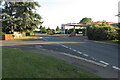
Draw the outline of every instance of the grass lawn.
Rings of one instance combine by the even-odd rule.
[[[96,75],[81,68],[74,65],[68,63],[64,61],[54,58],[55,57],[45,55],[32,52],[28,51],[24,51],[20,49],[14,48],[7,48],[3,47],[2,52],[3,50],[3,56],[2,54],[3,62],[3,75],[2,73],[3,78],[98,78],[100,77]]]

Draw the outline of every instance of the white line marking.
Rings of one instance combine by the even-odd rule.
[[[68,48],[66,45],[65,48]]]
[[[72,50],[75,51],[76,53],[76,50]]]
[[[97,60],[96,59],[92,57],[93,60]]]
[[[86,54],[82,54],[87,57],[89,55]]]
[[[120,70],[120,68],[115,66],[112,66],[112,68],[119,70]]]
[[[61,46],[63,46],[62,43]]]
[[[43,46],[38,46],[41,47]]]
[[[64,47],[65,47],[65,45],[61,45]]]
[[[62,44],[63,47],[68,48],[67,46],[63,45]]]
[[[65,47],[67,46],[62,46]]]
[[[102,61],[98,61],[106,65],[109,65],[109,63]]]
[[[71,50],[72,50],[72,48],[68,48]]]
[[[76,58],[82,60],[93,63],[100,66],[104,67],[108,66],[107,65],[100,63],[90,60],[80,57],[69,54],[63,53],[60,54],[64,54],[64,55]]]
[[[82,54],[82,52],[78,51],[76,51],[80,54]]]
[[[61,45],[64,46],[65,48],[65,45]]]

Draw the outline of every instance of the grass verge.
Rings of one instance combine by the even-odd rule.
[[[22,49],[13,48],[9,48],[3,47],[2,52],[3,50],[3,56],[2,54],[3,62],[3,78],[99,78],[98,76],[93,73],[90,72],[74,65],[68,63],[64,61],[54,58],[55,57],[45,55],[32,52],[26,51],[20,50]]]

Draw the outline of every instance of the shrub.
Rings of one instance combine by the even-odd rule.
[[[118,39],[118,33],[117,30],[119,29],[110,25],[104,25],[106,26],[100,25],[91,25],[93,26],[89,26],[87,29],[87,31],[88,39],[93,40],[113,40]]]

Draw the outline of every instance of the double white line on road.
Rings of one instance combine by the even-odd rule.
[[[87,61],[101,66],[106,67],[109,65],[110,65],[110,64],[104,61],[100,60],[99,62],[94,62],[97,60],[93,57],[92,58],[93,60],[90,60],[80,57],[74,55],[63,53],[65,55],[79,59]],[[73,51],[78,53],[84,56],[88,57],[90,55],[84,54],[81,52],[74,49],[68,47],[68,46],[61,44],[61,46],[62,46]],[[115,66],[112,66],[113,69],[120,70],[120,68]],[[95,61],[93,61],[94,59]]]
[[[71,50],[78,53],[83,55],[84,56],[88,57],[90,55],[84,54],[81,52],[74,49],[70,48],[69,47],[62,44],[61,46],[62,46]]]
[[[112,68],[119,70],[120,70],[120,68],[115,66],[112,66]]]
[[[106,65],[108,65],[110,64],[104,61],[98,61]]]

